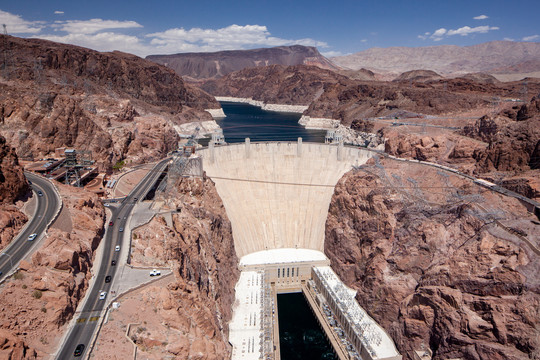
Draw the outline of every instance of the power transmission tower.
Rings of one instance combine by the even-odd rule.
[[[11,59],[10,45],[8,41],[8,37],[7,28],[6,24],[3,24],[4,46],[4,59],[2,67],[3,77],[7,80],[8,80],[10,75],[9,71],[10,71],[9,67]]]

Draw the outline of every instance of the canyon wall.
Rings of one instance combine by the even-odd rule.
[[[202,91],[187,84],[170,69],[135,56],[119,52],[102,53],[79,47],[42,40],[0,36],[0,42],[10,54],[10,61],[0,80],[0,132],[16,150],[19,157],[30,158],[43,157],[61,147],[72,147],[82,150],[89,150],[102,167],[109,168],[120,160],[126,159],[130,162],[143,162],[162,157],[176,146],[178,139],[174,126],[189,122],[212,120],[212,116],[203,109],[220,109],[214,98]]]
[[[217,359],[230,358],[231,347],[228,343],[228,323],[231,318],[234,299],[234,288],[239,276],[237,268],[238,261],[233,242],[231,224],[211,179],[192,179],[182,178],[175,191],[172,207],[179,210],[169,215],[157,215],[147,224],[133,231],[132,264],[136,266],[168,266],[173,269],[174,277],[166,286],[150,284],[136,300],[137,307],[154,311],[139,311],[128,317],[124,316],[129,310],[128,301],[121,300],[120,314],[113,312],[111,322],[104,327],[101,340],[96,353],[97,357],[114,359],[119,342],[114,340],[122,337],[124,332],[116,330],[122,320],[144,324],[145,331],[138,333],[132,338],[139,348],[139,353],[150,359],[159,359],[169,356],[180,358]],[[131,344],[126,344],[125,351],[132,352]]]
[[[105,215],[103,207],[95,195],[79,189],[57,184],[63,201],[63,208],[58,218],[48,231],[41,247],[29,258],[21,262],[19,271],[0,287],[0,343],[4,344],[14,344],[0,349],[1,358],[23,359],[30,358],[43,358],[57,349],[60,340],[80,301],[85,295],[91,275],[91,271],[96,249],[102,237]],[[7,339],[5,343],[1,339]]]
[[[540,243],[540,224],[516,200],[486,191],[471,182],[426,166],[403,163],[386,159],[363,166],[346,174],[337,185],[330,205],[326,228],[325,252],[331,260],[333,268],[345,283],[358,291],[357,300],[391,335],[405,359],[412,359],[413,350],[431,348],[434,359],[460,358],[465,359],[536,359],[540,357],[540,344],[538,337],[540,294],[538,255],[517,236],[516,231],[537,247]]]

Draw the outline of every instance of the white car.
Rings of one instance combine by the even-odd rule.
[[[117,252],[120,251],[120,247],[118,244],[115,248],[116,253]]]
[[[150,273],[150,276],[157,276],[161,275],[161,272],[158,270],[157,269],[153,269]]]
[[[34,233],[32,234],[28,237],[28,241],[32,241],[38,236],[36,235],[38,234]]]
[[[107,292],[105,291],[101,291],[99,297],[100,300],[104,300],[106,298]]]

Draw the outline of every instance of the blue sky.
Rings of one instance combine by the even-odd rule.
[[[121,50],[142,56],[196,51],[216,51],[230,49],[245,49],[297,44],[317,46],[322,53],[329,56],[353,53],[373,47],[408,46],[413,47],[452,44],[465,46],[496,40],[529,41],[540,42],[540,1],[463,0],[397,1],[318,1],[312,0],[236,1],[232,2],[200,0],[182,1],[164,0],[160,1],[138,0],[125,1],[47,0],[0,0],[0,23],[7,25],[8,34],[23,37],[36,37],[88,47],[101,51]]]

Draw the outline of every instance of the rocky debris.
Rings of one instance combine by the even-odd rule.
[[[74,227],[69,234],[54,227],[48,230],[48,236],[41,247],[32,255],[31,259],[23,260],[20,265],[20,270],[5,283],[0,290],[0,331],[7,331],[13,334],[17,340],[37,352],[39,358],[53,352],[56,348],[66,325],[71,319],[88,286],[91,275],[90,271],[94,257],[94,252],[98,245],[103,234],[105,212],[96,196],[79,189],[57,184],[62,197],[64,209],[71,218]]]
[[[79,47],[36,39],[23,39],[9,36],[0,42],[7,45],[13,59],[8,78],[0,78],[0,90],[2,102],[0,109],[1,133],[16,150],[19,156],[30,159],[44,157],[61,147],[71,147],[83,150],[90,150],[102,168],[111,168],[118,160],[139,161],[159,158],[175,147],[178,138],[173,126],[192,121],[212,120],[212,116],[203,109],[220,108],[214,98],[200,90],[184,83],[181,78],[168,68],[122,52],[102,53]],[[138,154],[141,146],[146,147],[144,156],[133,158],[133,154]],[[152,147],[159,141],[160,147]],[[138,149],[129,149],[132,145]]]
[[[185,179],[178,184],[177,190],[178,194],[171,207],[179,211],[172,213],[170,220],[158,215],[147,224],[133,231],[132,264],[148,266],[168,265],[174,268],[175,280],[165,289],[161,289],[159,297],[149,302],[158,310],[157,316],[165,316],[168,326],[182,332],[185,336],[181,343],[166,345],[150,341],[152,347],[181,358],[192,356],[204,356],[208,359],[221,359],[230,356],[230,348],[227,341],[228,329],[227,324],[232,315],[232,305],[234,301],[234,288],[239,276],[237,268],[238,259],[235,252],[231,225],[214,185],[210,179]],[[153,329],[150,334],[137,336],[137,344],[145,344],[152,339],[157,339],[153,333],[166,330]],[[140,321],[145,321],[146,316],[155,317],[155,312],[140,315]]]
[[[184,53],[169,55],[150,55],[145,58],[147,59],[166,66],[172,69],[181,76],[193,81],[213,79],[222,77],[232,72],[250,68],[271,65],[313,65],[325,69],[335,70],[340,69],[326,58],[320,54],[317,48],[298,45],[291,46],[282,46],[270,48],[263,48],[247,50],[234,50],[204,53]]]
[[[326,228],[325,252],[331,260],[333,268],[343,281],[358,291],[357,300],[390,334],[405,359],[413,359],[412,351],[430,347],[434,359],[462,358],[467,359],[537,359],[540,353],[537,325],[540,321],[540,292],[538,256],[516,237],[493,224],[494,217],[505,219],[506,226],[525,229],[517,223],[526,221],[536,228],[525,231],[529,240],[537,242],[532,236],[540,231],[533,218],[516,200],[485,191],[468,181],[426,166],[383,160],[348,173],[339,181],[330,205]],[[488,209],[497,209],[496,215]]]

